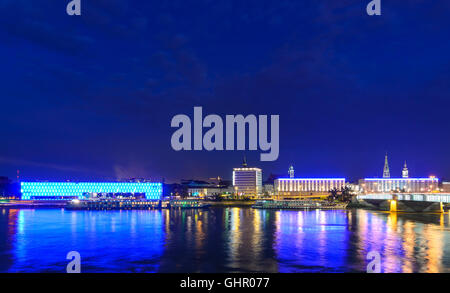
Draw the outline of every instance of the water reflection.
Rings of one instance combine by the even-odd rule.
[[[366,256],[371,251],[380,252],[383,272],[449,272],[450,265],[449,236],[449,214],[417,214],[376,212],[363,210],[305,211],[256,210],[249,208],[211,208],[204,210],[113,211],[66,211],[62,209],[19,210],[7,209],[0,210],[0,272],[64,272],[67,263],[65,256],[71,250],[79,251],[82,258],[82,271],[87,272],[365,272],[367,264]]]
[[[346,230],[348,225],[345,211],[276,211],[276,239],[274,246],[279,264],[279,272],[329,272],[345,270],[345,260],[347,252],[348,234]]]

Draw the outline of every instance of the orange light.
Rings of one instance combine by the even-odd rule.
[[[397,201],[395,200],[391,200],[390,203],[390,211],[392,212],[396,212],[397,210]]]

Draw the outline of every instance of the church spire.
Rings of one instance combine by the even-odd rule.
[[[385,159],[385,163],[383,173],[383,178],[390,178],[390,174],[388,162],[388,156],[386,152]]]
[[[406,160],[404,166],[404,167],[402,171],[402,177],[404,178],[408,178],[409,176],[409,172],[408,170]]]

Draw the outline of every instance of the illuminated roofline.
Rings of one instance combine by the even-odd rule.
[[[53,198],[63,199],[64,198],[72,198],[85,199],[86,194],[93,193],[144,193],[146,199],[157,199],[161,198],[163,191],[163,184],[160,182],[79,182],[62,181],[58,182],[25,182],[21,182],[21,199],[24,200],[39,198],[51,200]]]
[[[258,168],[234,168],[233,171],[262,171],[262,169]]]
[[[439,179],[437,178],[366,178],[362,180],[369,181],[409,181],[407,180],[417,181],[421,180],[422,181],[439,181]]]
[[[111,181],[21,181],[21,184],[163,184],[160,182],[131,182]]]
[[[347,179],[343,178],[278,178],[275,180],[317,180],[334,181],[344,181]]]

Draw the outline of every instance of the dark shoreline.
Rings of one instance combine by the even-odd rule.
[[[13,203],[4,203],[0,204],[0,208],[11,208],[15,209],[20,208],[26,209],[43,208],[66,208],[66,202],[49,202],[41,203],[43,202],[29,203],[21,203],[15,202]],[[229,201],[207,201],[203,202],[213,207],[250,207],[256,202],[253,200],[231,200]]]
[[[251,207],[257,201],[253,200],[224,200],[220,201],[205,201],[205,203],[210,205],[212,207]]]

